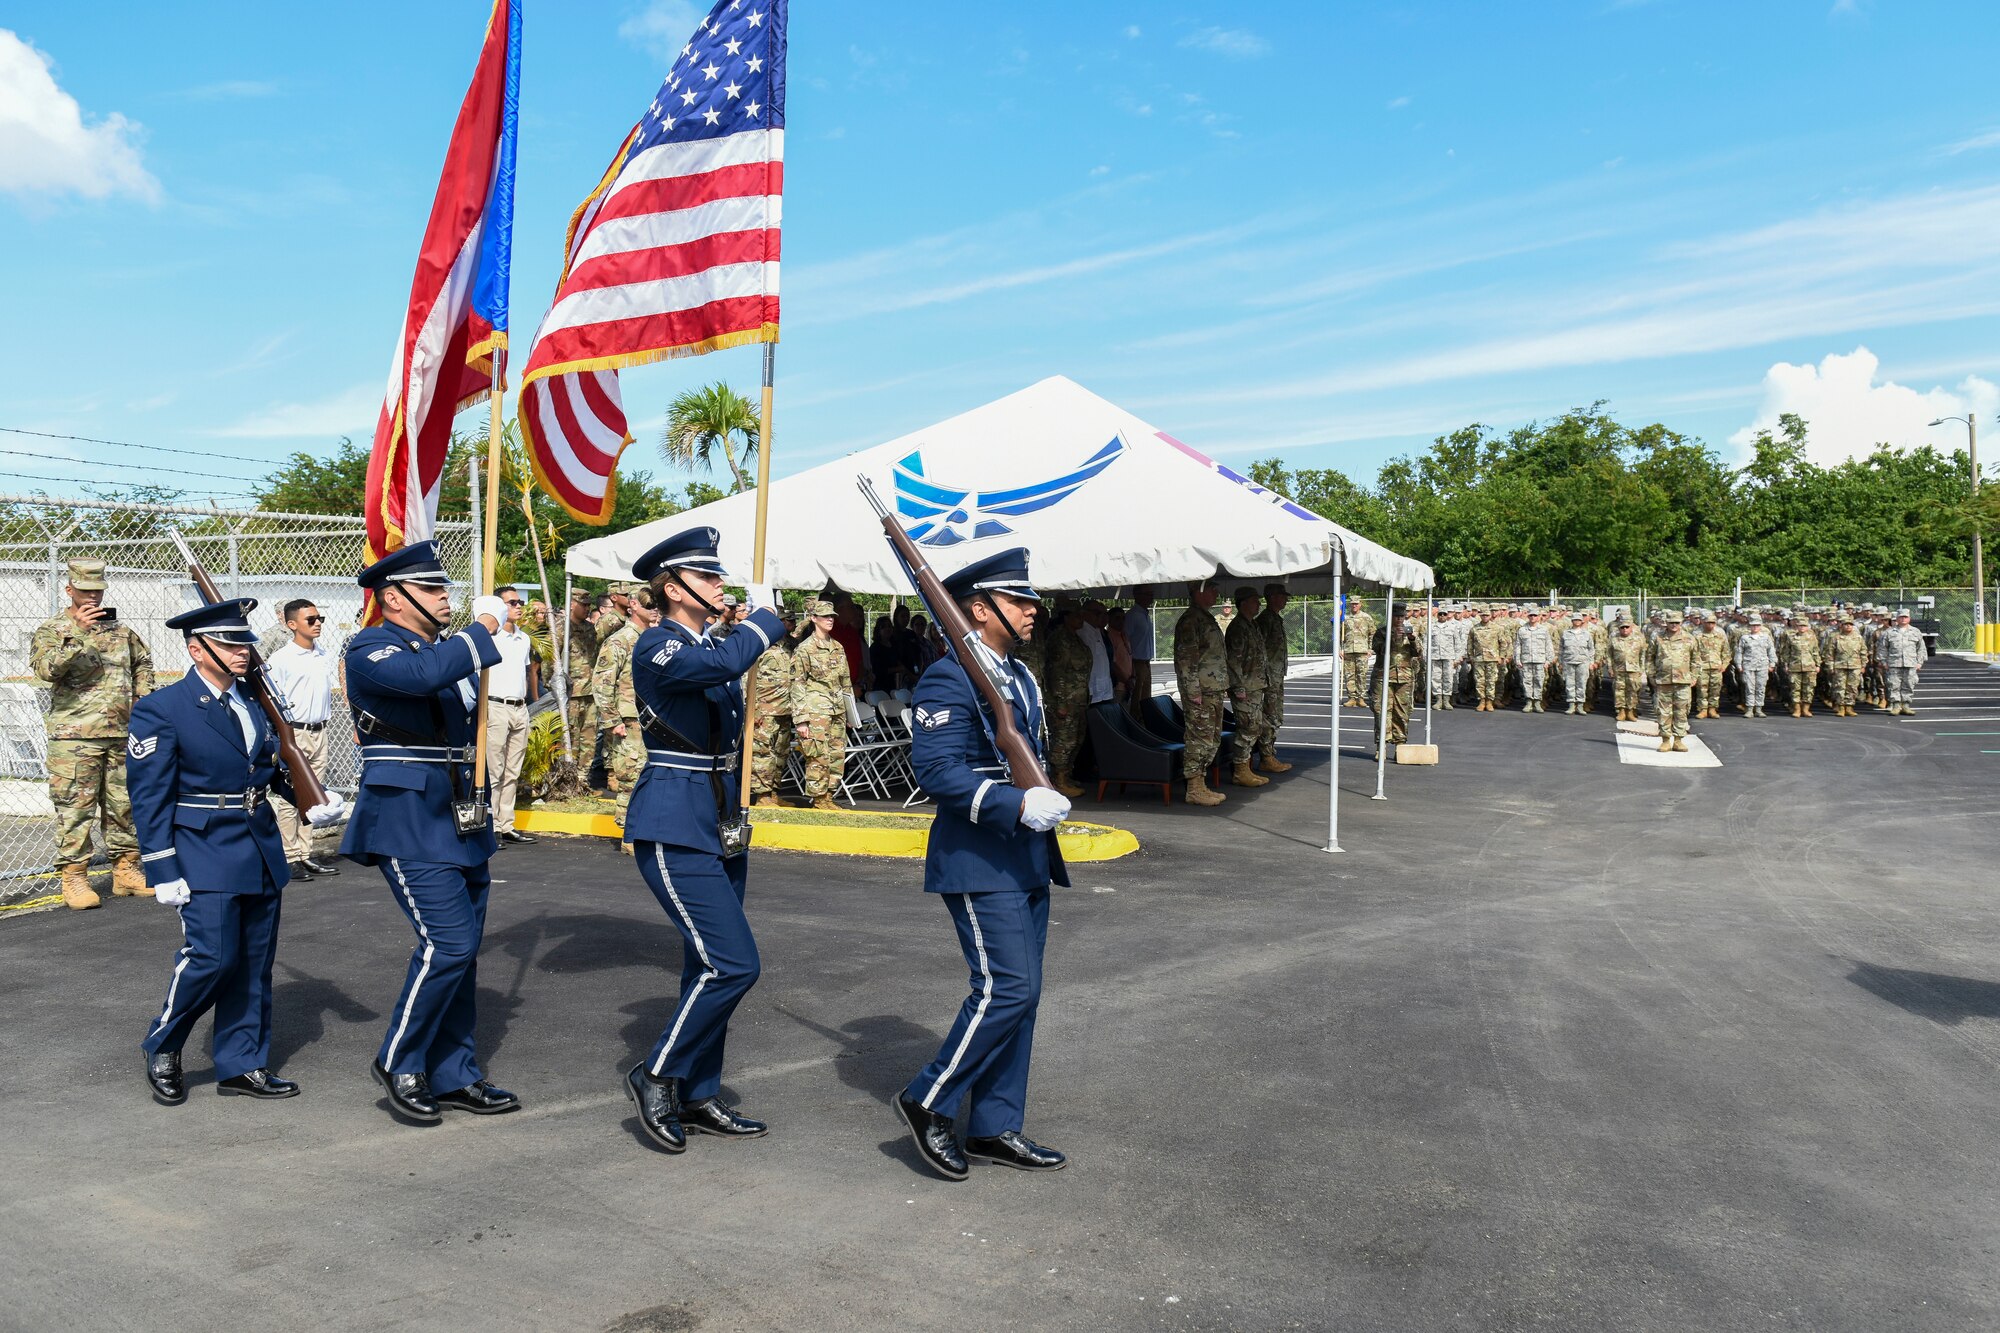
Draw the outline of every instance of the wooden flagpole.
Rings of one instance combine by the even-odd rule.
[[[766,541],[769,499],[771,417],[773,406],[775,343],[767,341],[764,345],[762,390],[760,407],[755,522],[753,545],[753,583],[766,583]],[[739,796],[742,807],[748,809],[751,797],[751,766],[754,758],[755,694],[757,667],[753,662],[744,701],[743,745],[739,778]]]
[[[490,396],[489,435],[484,493],[483,546],[481,557],[482,591],[491,594],[495,581],[498,513],[496,496],[499,489],[503,400],[502,384],[504,349],[495,347],[492,354],[492,376]],[[474,790],[483,792],[487,785],[487,734],[490,668],[480,670],[476,722]]]

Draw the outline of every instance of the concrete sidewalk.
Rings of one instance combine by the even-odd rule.
[[[615,846],[554,842],[501,854],[480,977],[488,1073],[528,1101],[523,1114],[416,1129],[391,1123],[366,1075],[411,939],[378,876],[358,868],[289,893],[278,968],[277,1048],[306,1095],[270,1105],[213,1096],[205,1051],[190,1046],[191,1102],[171,1111],[147,1100],[136,1046],[179,938],[173,913],[148,902],[29,917],[0,926],[7,1299],[0,1326],[92,1328],[278,1320],[319,1329],[454,1324],[573,1329],[1125,1328],[1992,1329],[2000,1320],[2000,936],[1988,851],[2000,760],[1940,719],[1730,719],[1696,726],[1724,767],[1692,770],[1621,766],[1609,718],[1451,712],[1434,720],[1443,765],[1389,772],[1390,802],[1369,802],[1374,767],[1343,756],[1343,856],[1324,855],[1326,754],[1212,812],[1127,799],[1078,809],[1140,833],[1142,854],[1080,871],[1055,908],[1028,1131],[1074,1158],[1049,1178],[983,1168],[957,1186],[921,1172],[887,1102],[930,1054],[966,983],[945,914],[910,864],[755,853],[750,898],[766,971],[732,1029],[729,1089],[774,1132],[749,1144],[700,1139],[671,1159],[643,1143],[617,1080],[668,1019],[679,941]]]

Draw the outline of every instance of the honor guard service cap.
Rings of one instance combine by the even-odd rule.
[[[364,589],[378,590],[392,583],[409,583],[448,587],[453,584],[443,565],[434,541],[424,540],[407,545],[385,556],[358,572],[355,582]]]
[[[67,562],[69,585],[78,591],[102,591],[106,589],[105,575],[106,565],[104,561],[93,559],[74,559]]]
[[[955,600],[962,601],[980,592],[996,592],[1031,601],[1042,600],[1030,581],[1028,569],[1029,553],[1025,547],[1013,547],[999,552],[964,567],[944,581],[945,588]]]
[[[257,599],[242,596],[204,605],[170,618],[166,623],[169,628],[180,630],[187,637],[200,636],[223,643],[254,646],[258,639],[247,621],[248,613],[258,605]]]
[[[718,553],[720,534],[716,528],[704,526],[689,529],[675,534],[656,544],[634,562],[633,574],[642,581],[649,581],[661,572],[672,569],[688,569],[723,577],[727,575]]]

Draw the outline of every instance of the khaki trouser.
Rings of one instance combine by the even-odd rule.
[[[313,830],[294,806],[274,793],[270,800],[283,840],[287,861],[296,863],[311,857]],[[324,726],[316,730],[294,728],[295,739],[315,776],[324,777],[328,732]]]
[[[1134,657],[1133,674],[1125,702],[1128,713],[1137,721],[1144,722],[1144,707],[1152,692],[1152,662]]]
[[[515,828],[515,810],[519,776],[525,756],[526,741],[529,728],[529,713],[526,705],[505,703],[489,698],[486,733],[488,781],[493,793],[493,816],[496,833]]]
[[[106,850],[114,858],[138,851],[126,785],[126,738],[119,738],[53,739],[48,742],[47,767],[51,800],[57,815],[57,865],[87,864],[91,856],[90,831],[101,816]]]

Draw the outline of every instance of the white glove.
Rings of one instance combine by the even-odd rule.
[[[326,803],[308,808],[306,815],[308,822],[315,828],[321,828],[347,819],[352,809],[338,792],[328,792]]]
[[[496,633],[498,627],[507,624],[508,608],[505,602],[497,596],[488,594],[474,599],[472,606],[472,614],[475,619],[490,617],[493,621]]]
[[[750,609],[776,609],[777,600],[773,586],[768,584],[746,584],[746,598]]]
[[[1071,810],[1070,801],[1054,788],[1029,788],[1024,792],[1019,817],[1021,823],[1033,831],[1044,832],[1055,830]]]
[[[188,903],[191,897],[191,890],[184,878],[157,885],[154,890],[154,895],[157,901],[165,905],[180,905]]]

